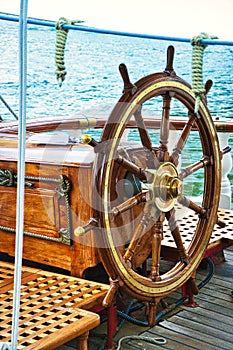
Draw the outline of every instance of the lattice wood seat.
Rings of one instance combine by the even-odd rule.
[[[80,307],[88,309],[100,303],[106,294],[109,287],[106,285],[85,280],[73,277],[65,276],[23,266],[21,289],[20,319],[19,326],[19,344],[18,349],[33,349],[38,350],[43,349],[52,350],[72,339],[80,336],[77,349],[83,350],[87,349],[87,341],[88,331],[99,324],[99,316],[92,312],[80,309]],[[13,264],[0,261],[0,342],[10,342],[11,334],[13,295],[13,282],[14,268]]]

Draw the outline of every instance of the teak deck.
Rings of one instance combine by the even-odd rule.
[[[233,347],[233,325],[232,321],[233,311],[233,297],[232,293],[233,289],[233,248],[229,248],[225,252],[226,261],[215,267],[215,274],[208,284],[203,288],[195,299],[199,306],[195,308],[191,308],[184,306],[179,307],[176,314],[163,321],[158,325],[142,333],[143,336],[154,337],[163,337],[167,340],[167,344],[160,346],[152,345],[146,342],[140,341],[141,345],[139,346],[137,341],[131,341],[123,345],[121,350],[136,350],[144,348],[148,350],[163,349],[168,349],[189,350],[193,349],[204,350],[214,350],[218,349],[231,350]],[[199,281],[204,279],[207,271],[199,270],[197,276]],[[171,301],[176,301],[179,297],[178,291],[172,295]]]
[[[52,350],[74,338],[79,336],[76,349],[81,350],[87,350],[87,344],[88,332],[99,324],[99,315],[82,309],[89,309],[96,305],[100,304],[108,289],[108,286],[103,284],[49,272],[33,268],[23,267],[21,290],[20,316],[18,349]],[[0,342],[10,342],[11,338],[12,313],[13,299],[13,282],[14,266],[10,263],[1,261],[0,274]]]

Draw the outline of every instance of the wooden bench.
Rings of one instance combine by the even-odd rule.
[[[87,346],[88,332],[100,324],[99,315],[83,309],[89,309],[101,303],[108,290],[109,286],[103,284],[72,277],[28,267],[23,267],[22,272],[20,315],[18,334],[18,349],[51,350],[79,336],[77,347],[78,350],[88,350]],[[12,312],[13,302],[14,264],[0,261],[0,342],[10,343],[11,337]]]

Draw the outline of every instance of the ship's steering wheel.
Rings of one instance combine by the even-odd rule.
[[[216,221],[220,189],[221,167],[221,159],[216,131],[205,101],[201,101],[198,113],[194,113],[195,98],[190,85],[176,75],[173,69],[173,59],[174,49],[170,45],[167,56],[167,65],[164,72],[150,75],[132,84],[129,79],[126,67],[121,64],[120,69],[124,82],[124,92],[111,114],[104,128],[100,142],[95,144],[96,158],[94,169],[93,198],[95,213],[102,233],[95,235],[102,240],[100,251],[103,264],[111,279],[113,291],[119,285],[137,299],[148,301],[150,306],[149,323],[153,324],[156,303],[163,297],[176,290],[186,282],[190,283],[195,292],[196,286],[193,277],[206,249]],[[195,228],[190,228],[192,238],[188,246],[184,244],[177,218],[179,207],[193,210],[199,217]],[[193,128],[198,131],[202,157],[196,161],[188,160],[188,165],[180,169],[179,161]],[[161,250],[165,225],[169,230],[177,250],[178,260],[164,271],[161,265]],[[169,145],[171,134],[171,106],[178,104],[185,110],[188,120],[171,149]],[[200,169],[203,173],[203,190],[202,202],[199,206],[191,199],[187,197],[185,186],[188,178]],[[157,138],[150,129],[148,111],[154,109],[158,100],[161,100],[161,111],[157,110],[156,115],[160,114],[158,137],[158,144],[154,144]],[[131,128],[138,138],[140,144],[125,142],[125,133],[131,132]]]

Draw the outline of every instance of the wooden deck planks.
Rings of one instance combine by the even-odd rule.
[[[167,339],[167,344],[159,347],[143,342],[144,348],[150,350],[160,348],[186,350],[184,349],[213,350],[220,349],[229,350],[233,350],[233,298],[231,293],[233,290],[233,247],[227,249],[225,253],[226,261],[216,266],[214,277],[210,281],[200,292],[195,300],[200,306],[196,308],[190,308],[182,306],[178,309],[178,313],[166,319],[156,326],[147,331],[142,333],[143,336],[162,336]],[[120,348],[129,350],[140,349],[136,341],[131,341]],[[202,281],[206,276],[206,270],[199,270],[197,276],[197,280]],[[179,298],[179,292],[172,294],[172,298]]]
[[[216,350],[215,345],[208,344],[204,344],[202,339],[192,338],[190,331],[183,331],[182,327],[175,326],[172,330],[164,321],[164,326],[157,326],[157,328],[152,329],[143,333],[143,336],[154,338],[161,337],[165,338],[168,342],[164,345],[153,345],[147,342],[143,341],[138,341],[134,340],[129,342],[122,346],[121,350],[133,350],[140,349],[140,350],[144,349],[149,350],[160,349],[189,350],[193,349],[212,350]]]
[[[207,344],[214,344],[217,342],[220,347],[232,349],[232,344],[231,340],[232,332],[227,332],[221,328],[221,338],[219,338],[219,330],[217,326],[221,321],[221,316],[218,322],[214,322],[210,325],[208,320],[205,320],[205,323],[201,322],[201,319],[195,320],[189,316],[185,318],[184,317],[182,312],[176,316],[174,316],[167,321],[163,321],[161,325],[162,327],[174,330],[182,334],[186,334],[192,339],[198,339]]]
[[[226,333],[226,340],[228,340],[232,335],[232,317],[225,316],[223,317],[216,313],[212,311],[206,310],[202,308],[194,308],[196,309],[191,309],[187,311],[184,310],[181,315],[176,317],[181,317],[184,321],[185,322],[189,322],[190,320],[194,323],[195,321],[199,325],[204,329],[203,325],[207,325],[208,326],[207,331],[211,333],[211,330],[209,330],[209,327],[212,327],[214,333],[217,329],[217,335],[219,335],[219,331],[221,331],[221,338],[224,338],[225,336],[222,332]],[[179,321],[178,319],[177,324]]]
[[[187,322],[185,320],[182,325],[178,325],[171,320],[165,321],[158,327],[160,328],[162,327],[170,332],[172,331],[175,338],[181,342],[180,349],[183,349],[183,345],[188,346],[201,350],[207,349],[210,350],[223,349],[228,350],[232,350],[232,342],[230,341],[228,342],[221,339],[219,334],[215,336],[201,332],[200,329],[195,329],[196,324],[193,323],[190,327],[186,326]],[[170,348],[171,343],[165,331],[164,336],[168,341],[168,345]],[[160,329],[159,332],[160,334]]]
[[[223,317],[214,311],[216,310],[208,310],[202,307],[198,307],[196,308],[192,308],[184,309],[182,313],[182,317],[185,319],[192,319],[192,320],[200,323],[201,324],[206,324],[211,325],[221,331],[221,330],[225,331],[229,333],[232,333],[232,316],[222,315],[225,317]]]

